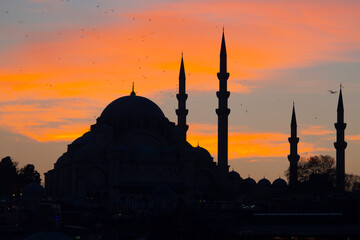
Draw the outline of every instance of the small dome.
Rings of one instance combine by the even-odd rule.
[[[273,184],[272,184],[274,187],[285,188],[287,187],[287,182],[283,179],[279,177],[278,179],[274,180]]]
[[[259,180],[258,185],[261,186],[266,187],[271,186],[271,182],[267,179],[264,177],[263,179]]]
[[[161,118],[165,118],[165,117],[162,111],[155,103],[148,99],[143,97],[137,96],[135,94],[131,94],[133,95],[121,97],[115,100],[108,105],[103,111],[100,118],[106,118],[110,119],[110,118],[133,117],[140,117]]]
[[[237,172],[233,170],[234,171],[229,172],[229,176],[230,180],[233,180],[238,181],[236,180],[241,180],[241,178],[239,174],[238,172],[237,174]]]
[[[212,159],[212,156],[211,155],[206,149],[199,146],[195,147],[197,148],[194,148],[196,155],[197,158],[204,159]]]
[[[256,185],[256,181],[253,179],[249,177],[245,179],[244,180],[244,184],[247,185]]]

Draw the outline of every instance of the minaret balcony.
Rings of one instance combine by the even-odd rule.
[[[335,149],[345,149],[347,146],[347,142],[343,141],[344,142],[335,142],[334,145]]]
[[[177,100],[183,100],[183,101],[187,100],[188,96],[188,94],[176,94]]]
[[[219,108],[217,110],[216,108],[216,113],[218,116],[223,115],[228,116],[230,113],[230,109],[226,108],[225,109]]]
[[[227,80],[228,80],[230,74],[227,72],[221,72],[217,73],[217,76],[220,81]]]
[[[175,110],[177,115],[180,116],[185,115],[185,117],[188,113],[188,109],[177,109]]]
[[[336,130],[340,131],[345,129],[347,125],[346,123],[335,123],[334,125],[336,129]]]
[[[299,138],[297,137],[293,138],[295,137],[292,137],[288,138],[289,143],[293,144],[297,144],[299,142]]]
[[[294,161],[298,162],[300,158],[301,157],[297,154],[291,154],[287,156],[289,161],[291,162]]]
[[[225,98],[225,99],[229,98],[230,94],[230,92],[228,91],[217,91],[216,94],[219,99],[221,99]]]

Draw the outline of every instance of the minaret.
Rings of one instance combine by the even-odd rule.
[[[186,134],[188,129],[188,125],[186,123],[186,117],[188,113],[188,111],[186,108],[186,102],[188,95],[186,94],[185,81],[186,80],[184,67],[183,56],[182,54],[180,69],[179,76],[179,92],[176,96],[178,100],[178,109],[176,109],[176,113],[178,117],[178,127],[180,128],[181,132],[181,140],[187,141],[186,140]]]
[[[218,165],[221,172],[225,174],[228,173],[229,166],[228,165],[228,117],[230,110],[228,107],[228,99],[231,93],[227,89],[227,81],[229,77],[229,73],[227,71],[227,58],[225,40],[224,33],[223,29],[221,48],[220,57],[220,71],[217,75],[219,82],[219,91],[217,91],[217,97],[219,100],[219,106],[216,110],[216,114],[218,115]]]
[[[294,102],[293,105],[292,115],[291,124],[291,136],[288,140],[290,144],[290,155],[288,155],[288,159],[290,162],[290,175],[289,184],[290,188],[294,188],[296,185],[298,181],[297,171],[298,163],[300,156],[298,155],[297,146],[299,139],[297,136],[297,126]]]
[[[345,141],[345,134],[344,132],[346,127],[346,123],[344,123],[344,111],[342,95],[342,87],[340,84],[340,90],[337,111],[337,123],[334,124],[336,129],[336,141],[334,145],[336,149],[336,181],[337,185],[336,186],[339,191],[343,192],[345,189],[345,150],[347,146],[347,144]]]

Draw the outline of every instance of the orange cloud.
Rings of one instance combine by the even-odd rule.
[[[348,138],[346,139],[353,141],[359,141],[360,139],[360,135],[349,135],[345,137]]]
[[[318,136],[324,135],[335,134],[335,131],[331,130],[327,130],[324,126],[316,125],[304,125],[301,130],[301,135],[305,135]]]
[[[225,25],[226,38],[230,76],[228,89],[233,92],[248,93],[260,86],[255,82],[259,79],[265,79],[270,75],[265,69],[303,67],[325,60],[354,60],[345,54],[359,45],[360,35],[355,29],[360,19],[358,12],[359,3],[343,4],[339,2],[305,1],[298,3],[287,1],[218,1],[197,2],[190,1],[159,4],[144,10],[134,10],[112,14],[112,21],[105,21],[80,28],[65,24],[55,29],[49,27],[32,32],[30,27],[26,38],[17,40],[9,48],[2,50],[2,63],[0,67],[0,87],[4,92],[0,97],[0,102],[19,101],[62,99],[64,106],[52,105],[45,109],[40,105],[4,105],[0,122],[3,127],[41,141],[70,138],[88,127],[96,109],[103,107],[114,99],[130,92],[131,82],[135,82],[136,91],[143,95],[165,94],[176,89],[181,54],[183,50],[188,89],[200,91],[216,91],[218,87],[217,73],[219,66],[221,23]],[[234,132],[229,134],[231,141],[229,146],[232,158],[245,155],[278,156],[287,152],[287,136],[270,133],[261,134]],[[303,135],[321,135],[333,133],[317,126],[302,130]],[[212,152],[216,152],[216,138],[206,140],[204,132],[199,130],[199,136],[194,132],[202,144],[208,141]],[[76,108],[66,101],[72,98],[89,99]],[[83,124],[63,120],[65,115],[70,118],[83,118]],[[45,126],[45,122],[54,123],[51,127]],[[243,80],[250,80],[251,84],[244,84]],[[12,27],[11,33],[17,29]]]
[[[289,153],[288,135],[286,134],[270,132],[259,133],[246,131],[231,131],[230,129],[228,142],[229,144],[229,159],[245,158],[250,157],[255,157],[259,158],[266,157],[286,157]],[[188,136],[188,140],[191,144],[196,146],[199,143],[201,147],[205,147],[215,158],[217,154],[217,126],[209,124],[190,124]],[[316,148],[313,144],[301,142],[299,145],[299,149],[300,153],[317,152],[321,148]]]
[[[0,126],[6,126],[11,132],[19,133],[32,139],[39,141],[71,141],[80,136],[89,129],[90,124],[93,124],[95,121],[94,117],[89,116],[88,109],[82,107],[85,103],[85,107],[88,102],[74,99],[69,101],[59,100],[49,104],[45,101],[21,102],[15,102],[11,104],[1,104]]]

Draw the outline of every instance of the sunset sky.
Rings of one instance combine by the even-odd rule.
[[[21,167],[31,162],[41,174],[49,170],[71,142],[86,132],[107,105],[116,98],[129,94],[134,81],[137,95],[147,97],[159,105],[169,120],[176,122],[175,110],[177,103],[176,96],[181,55],[183,51],[187,81],[188,134],[188,141],[194,146],[198,144],[207,149],[217,162],[217,100],[219,57],[222,29],[224,25],[230,76],[227,87],[231,93],[229,100],[229,159],[230,168],[238,171],[243,178],[250,176],[257,180],[265,177],[272,180],[283,176],[288,166],[290,123],[293,100],[296,108],[299,141],[299,154],[303,157],[321,154],[336,155],[334,151],[336,111],[338,94],[330,94],[328,90],[338,91],[341,82],[343,87],[346,129],[346,172],[360,175],[360,1],[328,0],[309,1],[271,0],[202,1],[159,0],[0,0],[0,157],[11,156]]]

